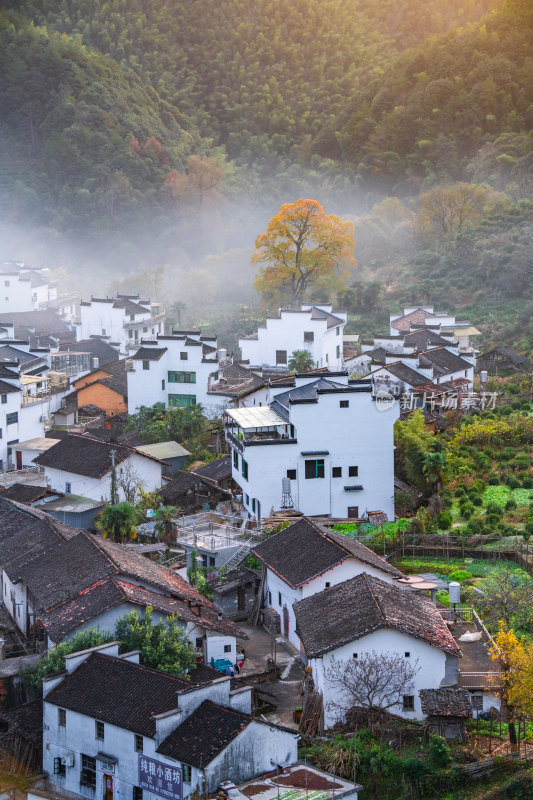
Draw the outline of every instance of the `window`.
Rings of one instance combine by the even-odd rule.
[[[132,790],[132,800],[142,800],[143,795],[143,791],[142,788],[133,785]]]
[[[61,757],[55,757],[53,763],[53,774],[55,775],[66,776],[66,765],[61,763]]]
[[[286,477],[290,480],[296,480],[296,469],[288,469],[286,473]]]
[[[255,513],[256,511],[256,499],[254,498],[252,498],[252,512]]]
[[[249,497],[246,493],[245,495],[245,505],[248,506],[249,504]]]
[[[342,467],[333,467],[332,470],[332,477],[335,478],[341,478],[342,476]]]
[[[339,402],[339,406],[342,408],[348,408],[349,406],[349,401],[347,400],[342,400]]]
[[[196,637],[195,641],[195,645],[196,649],[203,649],[203,637]]]
[[[192,782],[191,781],[191,766],[186,764],[182,764],[182,776],[183,782],[188,783]]]
[[[325,474],[324,467],[324,459],[316,459],[312,460],[305,460],[305,478],[308,479],[324,478]]]
[[[100,335],[105,336],[106,334],[106,329],[104,328],[102,328],[102,334]]]
[[[464,375],[465,378],[469,377],[468,376],[468,370],[465,370]]]
[[[1,402],[2,404],[6,404],[7,402],[7,394],[2,394],[1,397]]]
[[[18,412],[13,412],[6,414],[6,425],[14,424],[18,423]]]
[[[142,753],[143,751],[143,736],[138,734],[135,734],[134,741],[134,746],[135,752]]]
[[[95,789],[96,787],[96,759],[81,753],[81,762],[80,785]]]
[[[5,280],[4,282],[4,286],[7,287],[11,286],[10,285],[10,281],[9,280]]]
[[[359,653],[355,652],[351,655],[353,655],[353,659],[357,659],[358,658],[358,654]]]
[[[287,363],[287,351],[285,350],[276,350],[276,365],[286,365]]]
[[[237,450],[235,449],[233,452],[233,464],[234,468],[238,470],[239,466],[239,455]]]
[[[224,645],[224,653],[231,653],[231,644],[226,644],[228,645]]]
[[[149,360],[143,360],[142,362],[143,370],[149,370],[150,368],[150,364]]]
[[[161,387],[164,392],[165,389],[165,379],[162,379],[161,383]]]
[[[62,727],[66,727],[66,710],[61,708],[58,708],[58,726]]]
[[[69,482],[65,482],[65,493],[67,494],[71,494],[71,483]]]
[[[248,468],[248,464],[243,457],[242,462],[242,475],[247,481],[248,479],[248,474],[249,476]]]
[[[340,327],[339,325],[336,329],[336,335],[339,336],[340,334]]]
[[[325,588],[330,588],[331,584],[330,582],[325,582]]]
[[[188,407],[196,405],[196,395],[172,394],[168,394],[168,403],[169,407]]]
[[[278,604],[281,608],[282,604],[282,597],[280,592],[278,592]]]
[[[130,314],[129,317],[130,321],[134,321],[134,317],[135,318],[133,314]]]
[[[4,438],[3,437],[3,433],[1,427],[0,429],[0,439]]]
[[[406,711],[413,711],[414,709],[414,696],[408,695],[404,696],[403,697],[403,710]]]
[[[130,328],[130,330],[128,330],[128,336],[129,338],[133,338],[133,332]]]
[[[147,333],[148,329],[147,327],[143,327],[143,333]]]
[[[310,331],[306,331],[305,333],[304,331],[304,342],[308,342],[310,343],[314,342],[314,332]]]
[[[357,466],[351,465],[353,466],[349,466],[349,473],[348,471],[349,477],[357,477],[358,475],[358,466]]]
[[[407,651],[404,654],[405,659],[410,657],[410,653],[411,652]]]
[[[104,723],[100,721],[95,721],[95,738],[99,740],[104,740]]]
[[[270,608],[272,605],[272,595],[270,590],[268,593],[268,601]]]
[[[180,352],[180,360],[184,361],[188,360],[188,353],[186,352]]]
[[[196,383],[196,372],[174,371],[168,371],[168,383]]]
[[[337,345],[336,348],[336,357],[337,359],[340,358],[340,345]]]
[[[353,507],[347,507],[347,517],[349,518],[353,518],[358,519],[359,517],[359,511],[358,507],[351,506]]]
[[[483,695],[480,694],[476,695],[471,694],[470,698],[473,711],[479,713],[483,711]]]

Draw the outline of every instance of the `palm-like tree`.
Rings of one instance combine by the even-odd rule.
[[[293,352],[288,364],[290,371],[294,373],[303,373],[312,370],[315,366],[315,364],[311,353],[305,350],[298,350]]]
[[[175,543],[175,529],[174,518],[177,514],[179,510],[175,507],[170,505],[164,505],[155,510],[154,519],[156,520],[155,531],[162,536],[163,541],[169,544]]]
[[[102,531],[104,537],[122,543],[126,540],[136,538],[137,512],[131,503],[127,502],[123,502],[115,505],[109,505],[104,509],[96,523],[97,528]]]
[[[446,470],[447,464],[446,454],[438,451],[426,453],[423,463],[422,470],[427,482],[430,486],[434,486],[437,490],[441,487],[442,480]]]

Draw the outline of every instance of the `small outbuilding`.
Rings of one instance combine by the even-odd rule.
[[[190,452],[186,450],[183,446],[174,441],[167,441],[158,443],[136,446],[135,448],[138,452],[161,460],[167,463],[168,467],[163,470],[163,474],[167,476],[175,476],[179,471],[184,469],[190,455]]]
[[[425,727],[427,733],[436,734],[441,736],[448,740],[458,740],[464,743],[468,738],[465,726],[465,721],[472,717],[472,707],[469,693],[467,689],[456,687],[435,689],[424,689],[419,692],[422,712],[427,717]]]

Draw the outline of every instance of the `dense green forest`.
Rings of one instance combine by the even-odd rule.
[[[191,321],[197,322],[240,304],[255,305],[249,256],[256,236],[281,203],[309,195],[355,224],[357,268],[342,299],[352,313],[352,323],[371,333],[400,303],[422,298],[471,315],[491,336],[511,339],[518,328],[525,350],[531,345],[527,326],[533,270],[530,196],[533,190],[533,6],[529,0],[300,0],[288,4],[275,0],[166,0],[12,0],[0,14],[0,210],[11,225],[36,230],[42,253],[58,253],[62,263],[89,267],[80,279],[89,287],[88,274],[117,287],[161,292],[170,300],[186,300]],[[424,211],[435,188],[459,183],[478,190],[476,211],[464,226],[444,234]]]

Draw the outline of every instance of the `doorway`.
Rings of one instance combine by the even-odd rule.
[[[283,633],[286,638],[290,637],[289,636],[289,613],[287,607],[288,606],[283,606]]]
[[[355,506],[356,507],[352,506],[353,507],[348,507],[347,512],[347,517],[350,518],[358,518],[359,516],[359,508]]]
[[[104,793],[103,800],[113,800],[113,776],[106,774],[104,776]]]
[[[22,452],[17,450],[16,453],[16,470],[20,471],[21,469],[22,471]]]

